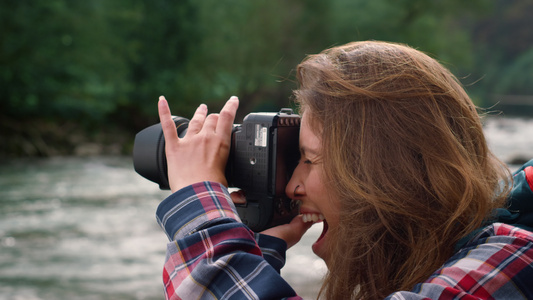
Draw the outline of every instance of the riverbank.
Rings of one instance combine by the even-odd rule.
[[[116,155],[131,155],[135,133],[132,129],[126,129],[116,125],[97,126],[83,125],[74,121],[63,121],[40,119],[33,119],[22,121],[5,118],[1,118],[0,123],[0,157],[3,159],[27,157],[81,156]]]
[[[3,117],[0,121],[0,161],[14,158],[33,157],[45,157],[68,156],[83,157],[109,155],[122,155],[131,156],[135,134],[144,126],[138,125],[139,129],[129,126],[110,124],[85,125],[81,122],[38,119],[31,119],[24,121],[15,120]],[[488,142],[495,154],[507,164],[520,165],[533,157],[533,122],[531,118],[493,116],[485,120],[484,128]]]

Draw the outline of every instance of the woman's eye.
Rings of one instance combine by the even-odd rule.
[[[309,160],[305,159],[303,161],[304,164],[311,164],[313,163]]]

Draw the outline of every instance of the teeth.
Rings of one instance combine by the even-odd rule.
[[[324,216],[321,214],[302,214],[302,215],[303,222],[315,222],[324,220]]]

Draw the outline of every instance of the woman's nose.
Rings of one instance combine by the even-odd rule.
[[[303,187],[298,177],[298,166],[297,166],[292,175],[286,187],[285,192],[288,197],[292,199],[296,199],[301,195],[301,191]]]

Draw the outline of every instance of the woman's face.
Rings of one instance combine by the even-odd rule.
[[[286,193],[290,198],[301,201],[300,213],[303,217],[304,222],[312,222],[314,223],[323,222],[324,226],[322,233],[312,247],[314,253],[326,261],[327,255],[326,245],[332,242],[328,240],[328,230],[338,226],[338,217],[339,205],[332,192],[327,190],[324,181],[324,177],[321,141],[320,137],[312,130],[308,120],[308,116],[305,112],[302,117],[300,132],[300,148],[301,158],[286,188]]]

